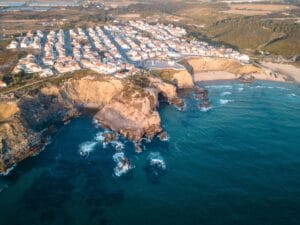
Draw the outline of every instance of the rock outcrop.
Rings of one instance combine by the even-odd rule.
[[[78,105],[82,105],[83,107],[94,108],[101,108],[110,101],[113,97],[117,95],[121,92],[123,88],[123,84],[121,80],[114,78],[106,76],[88,76],[78,79],[71,79],[65,82],[61,88],[61,95],[65,100],[69,100],[73,104]]]
[[[107,104],[95,115],[95,119],[103,126],[112,130],[119,133],[128,139],[137,142],[143,137],[152,138],[159,132],[161,131],[160,121],[160,117],[156,109],[157,101],[157,97],[155,97],[155,93],[151,92],[151,90],[137,89],[139,90],[125,90],[117,97],[113,99]],[[130,97],[127,96],[127,91],[132,92]]]
[[[164,81],[171,83],[172,83],[177,86],[176,87],[180,89],[193,88],[194,86],[193,78],[191,74],[186,70],[157,70],[152,72],[154,73],[154,74]]]
[[[129,139],[135,142],[137,152],[143,149],[139,146],[139,142],[143,137],[152,138],[162,132],[161,123],[159,114],[156,110],[159,104],[158,100],[160,95],[170,103],[179,105],[183,102],[177,97],[176,86],[165,82],[160,78],[146,75],[131,78],[126,80],[122,80],[112,77],[97,75],[88,75],[77,78],[71,78],[59,84],[50,84],[44,85],[44,87],[22,93],[21,97],[15,97],[9,100],[0,101],[0,172],[3,172],[16,163],[36,153],[44,146],[47,141],[48,135],[57,128],[72,118],[80,115],[82,109],[88,108],[92,108],[96,111],[95,118],[102,126],[113,131],[115,135],[120,134]],[[178,84],[185,83],[180,81],[180,77],[178,77]]]

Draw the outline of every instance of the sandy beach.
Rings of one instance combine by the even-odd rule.
[[[205,81],[224,80],[235,80],[239,78],[241,76],[236,74],[224,71],[208,71],[204,72],[198,72],[194,74],[194,81],[196,82]],[[287,77],[284,75],[272,75],[264,73],[254,73],[256,74],[251,74],[255,79],[260,80],[266,80],[280,82],[285,82],[287,81]]]
[[[274,71],[275,72],[291,77],[293,80],[300,83],[300,68],[297,68],[296,66],[289,64],[276,63],[268,62],[261,62],[262,65]]]

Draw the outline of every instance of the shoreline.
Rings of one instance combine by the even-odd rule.
[[[236,74],[225,71],[207,71],[205,72],[198,72],[193,75],[194,81],[197,82],[216,81],[239,81],[243,83],[248,83],[257,80],[268,81],[286,83],[292,83],[293,81],[288,80],[286,76],[282,76],[280,75],[277,77],[273,77],[269,75],[263,74],[249,74],[250,78],[252,78],[248,81],[246,80],[243,80],[241,76]]]

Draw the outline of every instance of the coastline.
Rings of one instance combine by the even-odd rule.
[[[212,81],[221,81],[240,80],[241,77],[239,75],[232,73],[224,71],[218,70],[219,71],[214,71],[198,72],[193,75],[194,76],[194,80],[195,82]],[[261,80],[277,82],[289,82],[287,79],[287,77],[282,75],[277,75],[277,77],[265,74],[250,74],[251,78],[253,78],[253,80]],[[243,82],[242,79],[241,82]],[[248,82],[251,82],[252,80],[251,81]]]
[[[300,83],[300,68],[297,68],[296,66],[289,64],[278,63],[268,62],[261,62],[261,63],[263,66],[273,70],[273,71],[278,73],[283,74],[292,78],[296,83]]]

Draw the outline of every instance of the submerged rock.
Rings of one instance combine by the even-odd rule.
[[[211,107],[211,105],[209,101],[210,100],[205,100],[201,103],[200,104],[199,106],[202,108],[207,109]]]
[[[208,91],[205,89],[198,87],[196,87],[194,91],[195,91],[196,99],[199,100],[203,100],[208,99]]]
[[[148,164],[146,168],[147,176],[149,181],[153,183],[157,183],[158,182],[160,177],[164,174],[167,168],[166,164],[163,158],[159,152],[152,152],[148,155],[147,160],[147,162]]]
[[[161,141],[167,141],[168,140],[168,136],[166,132],[164,131],[163,131],[159,133],[158,136]]]
[[[113,155],[113,159],[116,163],[116,167],[114,169],[114,174],[115,176],[119,177],[126,174],[130,170],[134,167],[132,165],[131,163],[128,158],[127,158],[123,152],[118,152],[120,153],[116,153]]]

